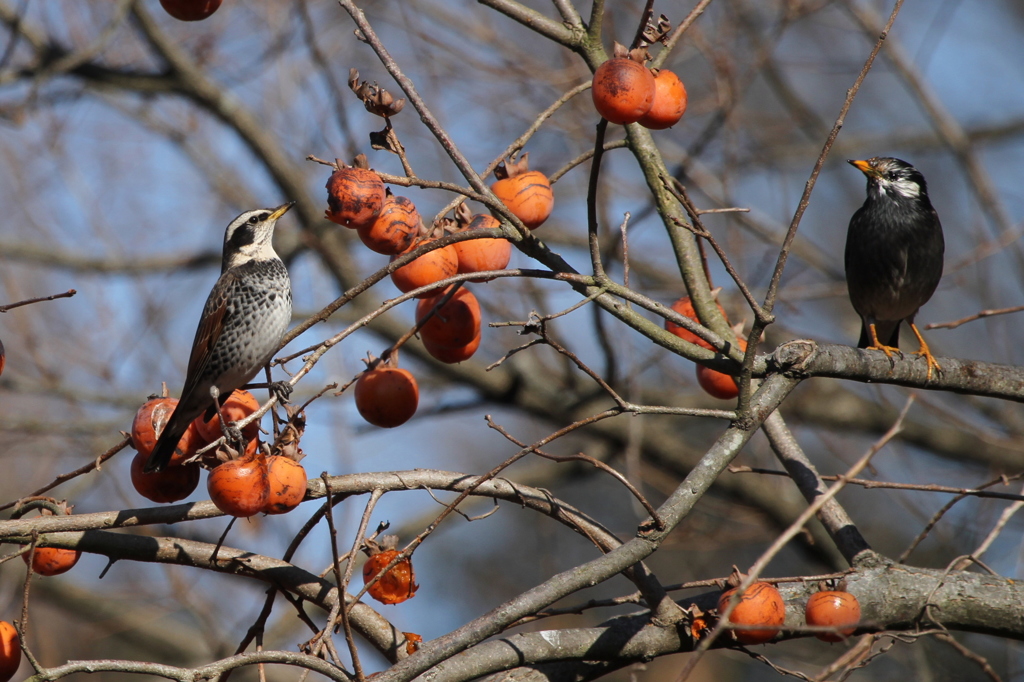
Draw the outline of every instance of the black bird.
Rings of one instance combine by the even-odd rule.
[[[222,272],[206,302],[194,340],[181,398],[159,438],[144,468],[146,472],[160,471],[168,465],[177,444],[192,420],[215,406],[215,393],[226,398],[236,389],[249,382],[277,350],[291,317],[292,297],[288,272],[270,243],[276,222],[296,202],[290,202],[277,207],[243,212],[226,227],[223,249]]]
[[[891,359],[893,351],[898,353],[900,323],[906,320],[921,346],[916,353],[926,359],[928,380],[934,370],[942,371],[913,320],[920,307],[931,298],[940,280],[943,269],[944,240],[940,220],[929,199],[926,182],[922,174],[906,161],[888,157],[875,157],[870,159],[847,161],[867,176],[867,199],[850,220],[845,251],[845,267],[850,300],[863,322],[858,347],[881,350]]]

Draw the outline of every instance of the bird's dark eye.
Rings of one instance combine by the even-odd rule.
[[[269,217],[269,213],[262,213],[258,216],[260,221],[264,221],[268,219]]]
[[[260,221],[258,217],[254,215],[249,218],[248,223],[253,224],[255,224]]]

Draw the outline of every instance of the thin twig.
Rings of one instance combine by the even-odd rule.
[[[13,309],[27,305],[64,298],[70,298],[77,294],[76,289],[70,289],[63,293],[47,296],[29,299],[4,305],[0,305],[0,313],[5,313]]]
[[[63,483],[82,475],[101,468],[102,464],[126,447],[132,443],[130,437],[125,437],[121,442],[102,453],[89,463],[73,471],[57,476],[54,480],[25,497],[0,505],[0,511],[16,506],[25,499],[41,495]]]
[[[967,316],[954,321],[941,323],[930,323],[925,326],[925,330],[936,329],[955,329],[963,324],[984,318],[1014,313],[1024,311],[1024,305],[1005,308],[995,309],[986,309],[972,315]]]
[[[992,492],[978,488],[959,488],[934,484],[912,484],[854,478],[846,481],[848,485],[862,486],[866,489],[890,489],[945,493],[976,497],[1017,501],[1024,501],[1024,494]],[[778,476],[790,476],[786,471],[736,465],[729,465],[728,472],[737,474],[750,473]],[[1023,474],[1019,474],[1012,477],[1006,478],[1002,477],[984,485],[996,485],[1020,478]],[[821,479],[827,481],[837,481],[840,477],[836,475],[820,475]]]

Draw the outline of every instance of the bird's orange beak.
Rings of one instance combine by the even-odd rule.
[[[290,201],[274,209],[269,218],[272,220],[276,220],[286,213],[296,202],[294,201]]]
[[[868,160],[848,160],[847,162],[855,167],[862,172],[866,174],[876,174],[876,171]]]

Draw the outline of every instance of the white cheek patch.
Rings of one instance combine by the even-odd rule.
[[[896,192],[902,196],[908,198],[917,198],[920,194],[920,187],[918,183],[910,179],[905,178],[901,178],[890,184]]]

